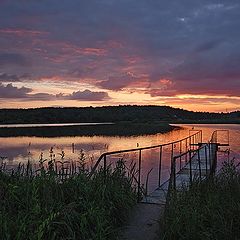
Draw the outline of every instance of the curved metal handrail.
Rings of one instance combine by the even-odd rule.
[[[176,144],[187,140],[193,138],[198,135],[200,134],[201,139],[202,141],[202,130],[197,130],[197,132],[189,136],[179,140],[173,142],[162,144],[151,146],[146,147],[136,148],[121,150],[116,151],[106,152],[100,155],[100,156],[95,164],[92,169],[89,176],[91,177],[93,175],[101,161],[103,161],[101,160],[107,157],[105,156],[113,155],[121,153],[124,153],[133,152],[145,150],[157,148],[161,148],[165,146],[171,145],[175,145]]]

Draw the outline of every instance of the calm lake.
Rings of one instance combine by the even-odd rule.
[[[44,159],[49,159],[49,152],[52,147],[57,160],[61,160],[59,153],[64,150],[65,154],[65,161],[78,160],[79,154],[82,148],[86,156],[86,160],[89,164],[93,164],[103,152],[156,145],[171,142],[189,136],[189,130],[193,128],[203,130],[203,141],[207,142],[210,138],[213,131],[217,129],[226,129],[230,131],[230,148],[231,150],[230,157],[240,158],[240,125],[234,124],[178,124],[177,126],[183,127],[163,134],[161,133],[150,135],[124,137],[114,136],[95,136],[91,137],[87,136],[73,137],[53,137],[49,138],[43,137],[0,137],[0,157],[7,157],[5,161],[10,166],[16,166],[19,162],[23,163],[29,160],[37,165],[39,160],[40,154],[43,153]],[[147,150],[143,152],[143,162],[144,174],[152,169],[149,180],[150,188],[154,188],[158,172],[159,151],[155,150]],[[167,173],[169,173],[170,159],[170,148],[164,150],[163,165],[163,181],[167,177]],[[132,154],[117,155],[109,161],[115,161],[120,158],[135,160],[137,159],[137,152]],[[222,161],[227,158],[227,154],[219,151],[218,156],[219,167]],[[176,153],[178,150],[178,146],[174,146]],[[229,147],[225,147],[221,150],[225,150]],[[40,127],[38,131],[42,131]],[[223,143],[226,139],[222,139]],[[74,145],[74,152],[73,149],[73,143]]]

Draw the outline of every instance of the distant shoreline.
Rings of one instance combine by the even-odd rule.
[[[58,126],[54,125],[50,126],[27,127],[8,127],[0,128],[0,137],[21,137],[25,136],[32,137],[46,137],[81,136],[132,136],[149,135],[159,133],[163,133],[171,131],[175,129],[179,129],[180,127],[164,123],[132,123],[126,122],[125,123],[107,124],[103,123],[99,124],[77,125],[70,125]]]
[[[106,122],[100,123],[100,122],[98,123],[59,123],[41,124],[34,123],[20,124],[0,124],[0,129],[3,128],[26,128],[43,127],[57,127],[74,126],[85,126],[92,125],[90,126],[103,125],[111,125],[116,123]]]
[[[181,124],[240,124],[240,121],[224,121],[214,120],[194,121],[184,120],[186,121],[162,122],[164,121],[142,122],[134,122],[128,121],[118,122],[114,123],[114,122],[74,123],[66,123],[36,124],[0,124],[0,137],[25,137],[23,136],[32,137],[57,137],[90,136],[133,136],[148,135],[168,132],[182,127],[176,125]]]

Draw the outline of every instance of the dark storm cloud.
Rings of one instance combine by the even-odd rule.
[[[74,92],[71,94],[64,96],[60,94],[60,95],[57,96],[64,99],[72,100],[83,101],[99,101],[108,100],[109,98],[108,94],[106,92],[102,92],[92,91],[87,89],[83,91],[78,91]]]
[[[149,87],[146,93],[150,93],[154,96],[162,95],[191,94],[218,94],[239,95],[240,73],[239,69],[240,43],[240,20],[239,16],[240,4],[238,0],[227,0],[223,1],[207,0],[196,1],[188,0],[178,1],[156,0],[104,0],[100,1],[96,0],[73,0],[19,1],[15,0],[0,2],[0,50],[11,50],[15,53],[0,53],[0,70],[13,76],[23,74],[29,71],[34,78],[39,79],[45,76],[58,75],[65,79],[70,76],[81,82],[84,78],[94,79],[97,86],[110,90],[119,91],[139,81],[141,86],[142,80],[137,76],[143,76]],[[159,90],[157,83],[162,79],[169,79],[172,83],[161,89],[162,83]],[[75,92],[71,97],[76,99],[84,93]],[[33,58],[34,63],[30,70],[27,65]],[[138,77],[131,77],[131,74]]]
[[[45,100],[52,100],[56,97],[55,96],[50,94],[44,93],[40,93],[32,94],[33,89],[25,87],[16,87],[11,84],[9,84],[5,85],[0,83],[0,99],[8,99],[8,100],[12,99],[31,100],[36,100],[36,101],[40,100],[44,101]]]
[[[87,89],[83,91],[76,91],[70,94],[66,95],[60,93],[55,95],[54,94],[42,93],[32,93],[33,89],[25,87],[17,87],[10,83],[5,85],[1,83],[0,84],[0,99],[21,99],[25,101],[31,100],[32,101],[47,101],[52,100],[52,101],[65,99],[63,100],[67,100],[88,101],[102,101],[110,99],[110,98],[106,92],[96,91],[92,91]]]
[[[29,93],[32,92],[32,89],[24,87],[19,88],[14,86],[11,84],[4,85],[0,83],[0,98],[14,98],[18,99],[19,98],[26,98]]]
[[[0,99],[8,99],[8,100],[12,99],[31,100],[37,101],[41,100],[43,101],[48,100],[52,100],[56,99],[56,96],[51,94],[43,93],[39,93],[33,94],[33,89],[25,87],[17,87],[12,85],[14,84],[10,83],[5,85],[5,84],[0,83]]]

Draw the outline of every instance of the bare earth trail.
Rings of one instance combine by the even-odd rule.
[[[126,225],[122,230],[119,236],[119,240],[159,240],[159,225],[160,227],[159,221],[162,217],[164,212],[165,205],[140,203],[138,203],[133,210]]]

